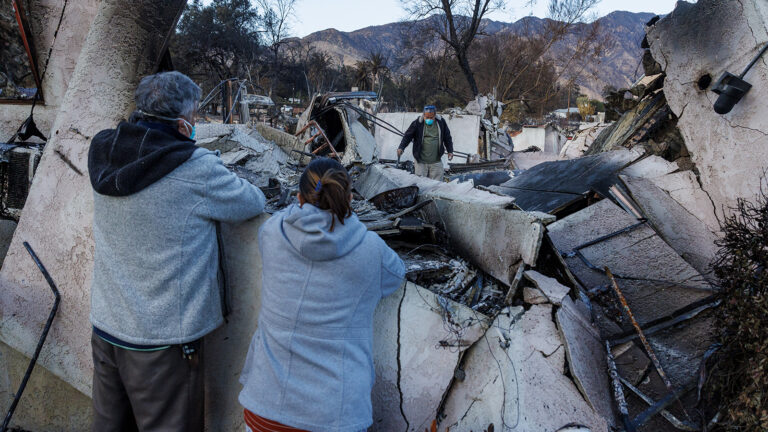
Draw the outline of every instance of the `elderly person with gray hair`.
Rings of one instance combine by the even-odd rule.
[[[93,389],[94,431],[202,431],[204,406],[202,338],[223,323],[226,306],[220,275],[220,256],[217,241],[218,221],[233,222],[246,220],[263,212],[265,199],[260,190],[227,170],[217,153],[196,146],[194,141],[197,104],[201,94],[200,88],[188,77],[178,72],[165,72],[143,78],[135,91],[136,110],[129,121],[100,132],[93,138],[89,152],[88,169],[94,193],[93,235],[95,242],[95,258],[91,294],[92,347],[94,366]]]

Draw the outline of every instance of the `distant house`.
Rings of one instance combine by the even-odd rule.
[[[515,151],[523,151],[533,146],[538,148],[543,152],[558,154],[568,138],[550,123],[546,125],[534,126],[525,125],[519,134],[513,137]]]
[[[562,118],[563,119],[568,118],[568,113],[572,116],[580,113],[577,107],[570,107],[572,108],[568,108],[558,109],[552,112],[552,115],[558,118]]]

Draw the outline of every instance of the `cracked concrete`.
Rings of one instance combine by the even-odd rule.
[[[708,74],[716,81],[726,70],[738,76],[768,40],[768,7],[763,0],[740,0],[737,7],[733,7],[735,2],[716,0],[699,0],[695,5],[680,1],[673,12],[648,29],[648,38],[653,56],[662,66],[667,75],[664,92],[672,110],[679,118],[678,124],[692,158],[699,172],[702,188],[713,204],[719,220],[729,213],[738,198],[752,199],[759,189],[760,177],[768,166],[768,127],[765,122],[766,110],[764,102],[768,96],[768,64],[763,57],[744,78],[754,87],[728,115],[717,115],[712,106],[717,97],[710,89],[700,90],[696,84],[700,76]],[[706,38],[701,37],[701,28],[708,29]]]
[[[466,354],[463,364],[466,379],[456,382],[446,400],[438,431],[475,431],[492,430],[511,431],[556,431],[572,424],[582,424],[594,432],[610,431],[609,425],[603,417],[596,413],[584,398],[572,380],[564,375],[565,351],[560,335],[553,321],[551,305],[536,305],[525,313],[518,307],[498,315],[491,328]]]
[[[440,297],[429,290],[408,282],[392,295],[382,300],[376,310],[374,318],[374,360],[376,379],[372,393],[374,431],[414,431],[421,432],[430,427],[437,414],[438,409],[451,385],[458,364],[465,351],[484,335],[490,324],[490,319],[462,305]]]

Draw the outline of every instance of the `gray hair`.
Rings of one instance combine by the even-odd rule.
[[[140,115],[137,117],[156,117],[151,120],[164,117],[169,118],[176,118],[183,117],[191,121],[197,110],[197,106],[202,94],[201,88],[192,81],[188,76],[176,71],[170,71],[147,76],[141,80],[135,92],[135,100],[137,109]]]

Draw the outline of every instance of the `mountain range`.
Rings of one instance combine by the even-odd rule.
[[[652,13],[636,13],[621,11],[616,11],[598,19],[601,30],[611,36],[612,42],[610,47],[598,61],[597,68],[599,72],[596,78],[583,78],[578,82],[583,92],[591,97],[599,98],[604,86],[609,85],[619,88],[629,86],[641,76],[643,70],[639,67],[643,52],[640,45],[645,33],[644,24],[656,15]],[[350,32],[343,32],[332,28],[310,34],[301,39],[302,43],[327,54],[337,61],[350,66],[368,57],[371,52],[380,53],[395,59],[403,35],[402,26],[412,24],[405,21],[381,25],[368,27]],[[484,20],[484,33],[491,35],[503,32],[514,32],[526,26],[530,29],[542,29],[545,19],[529,16],[512,23]],[[574,38],[566,38],[553,46],[551,52],[556,53],[567,49],[569,44],[575,44]]]

